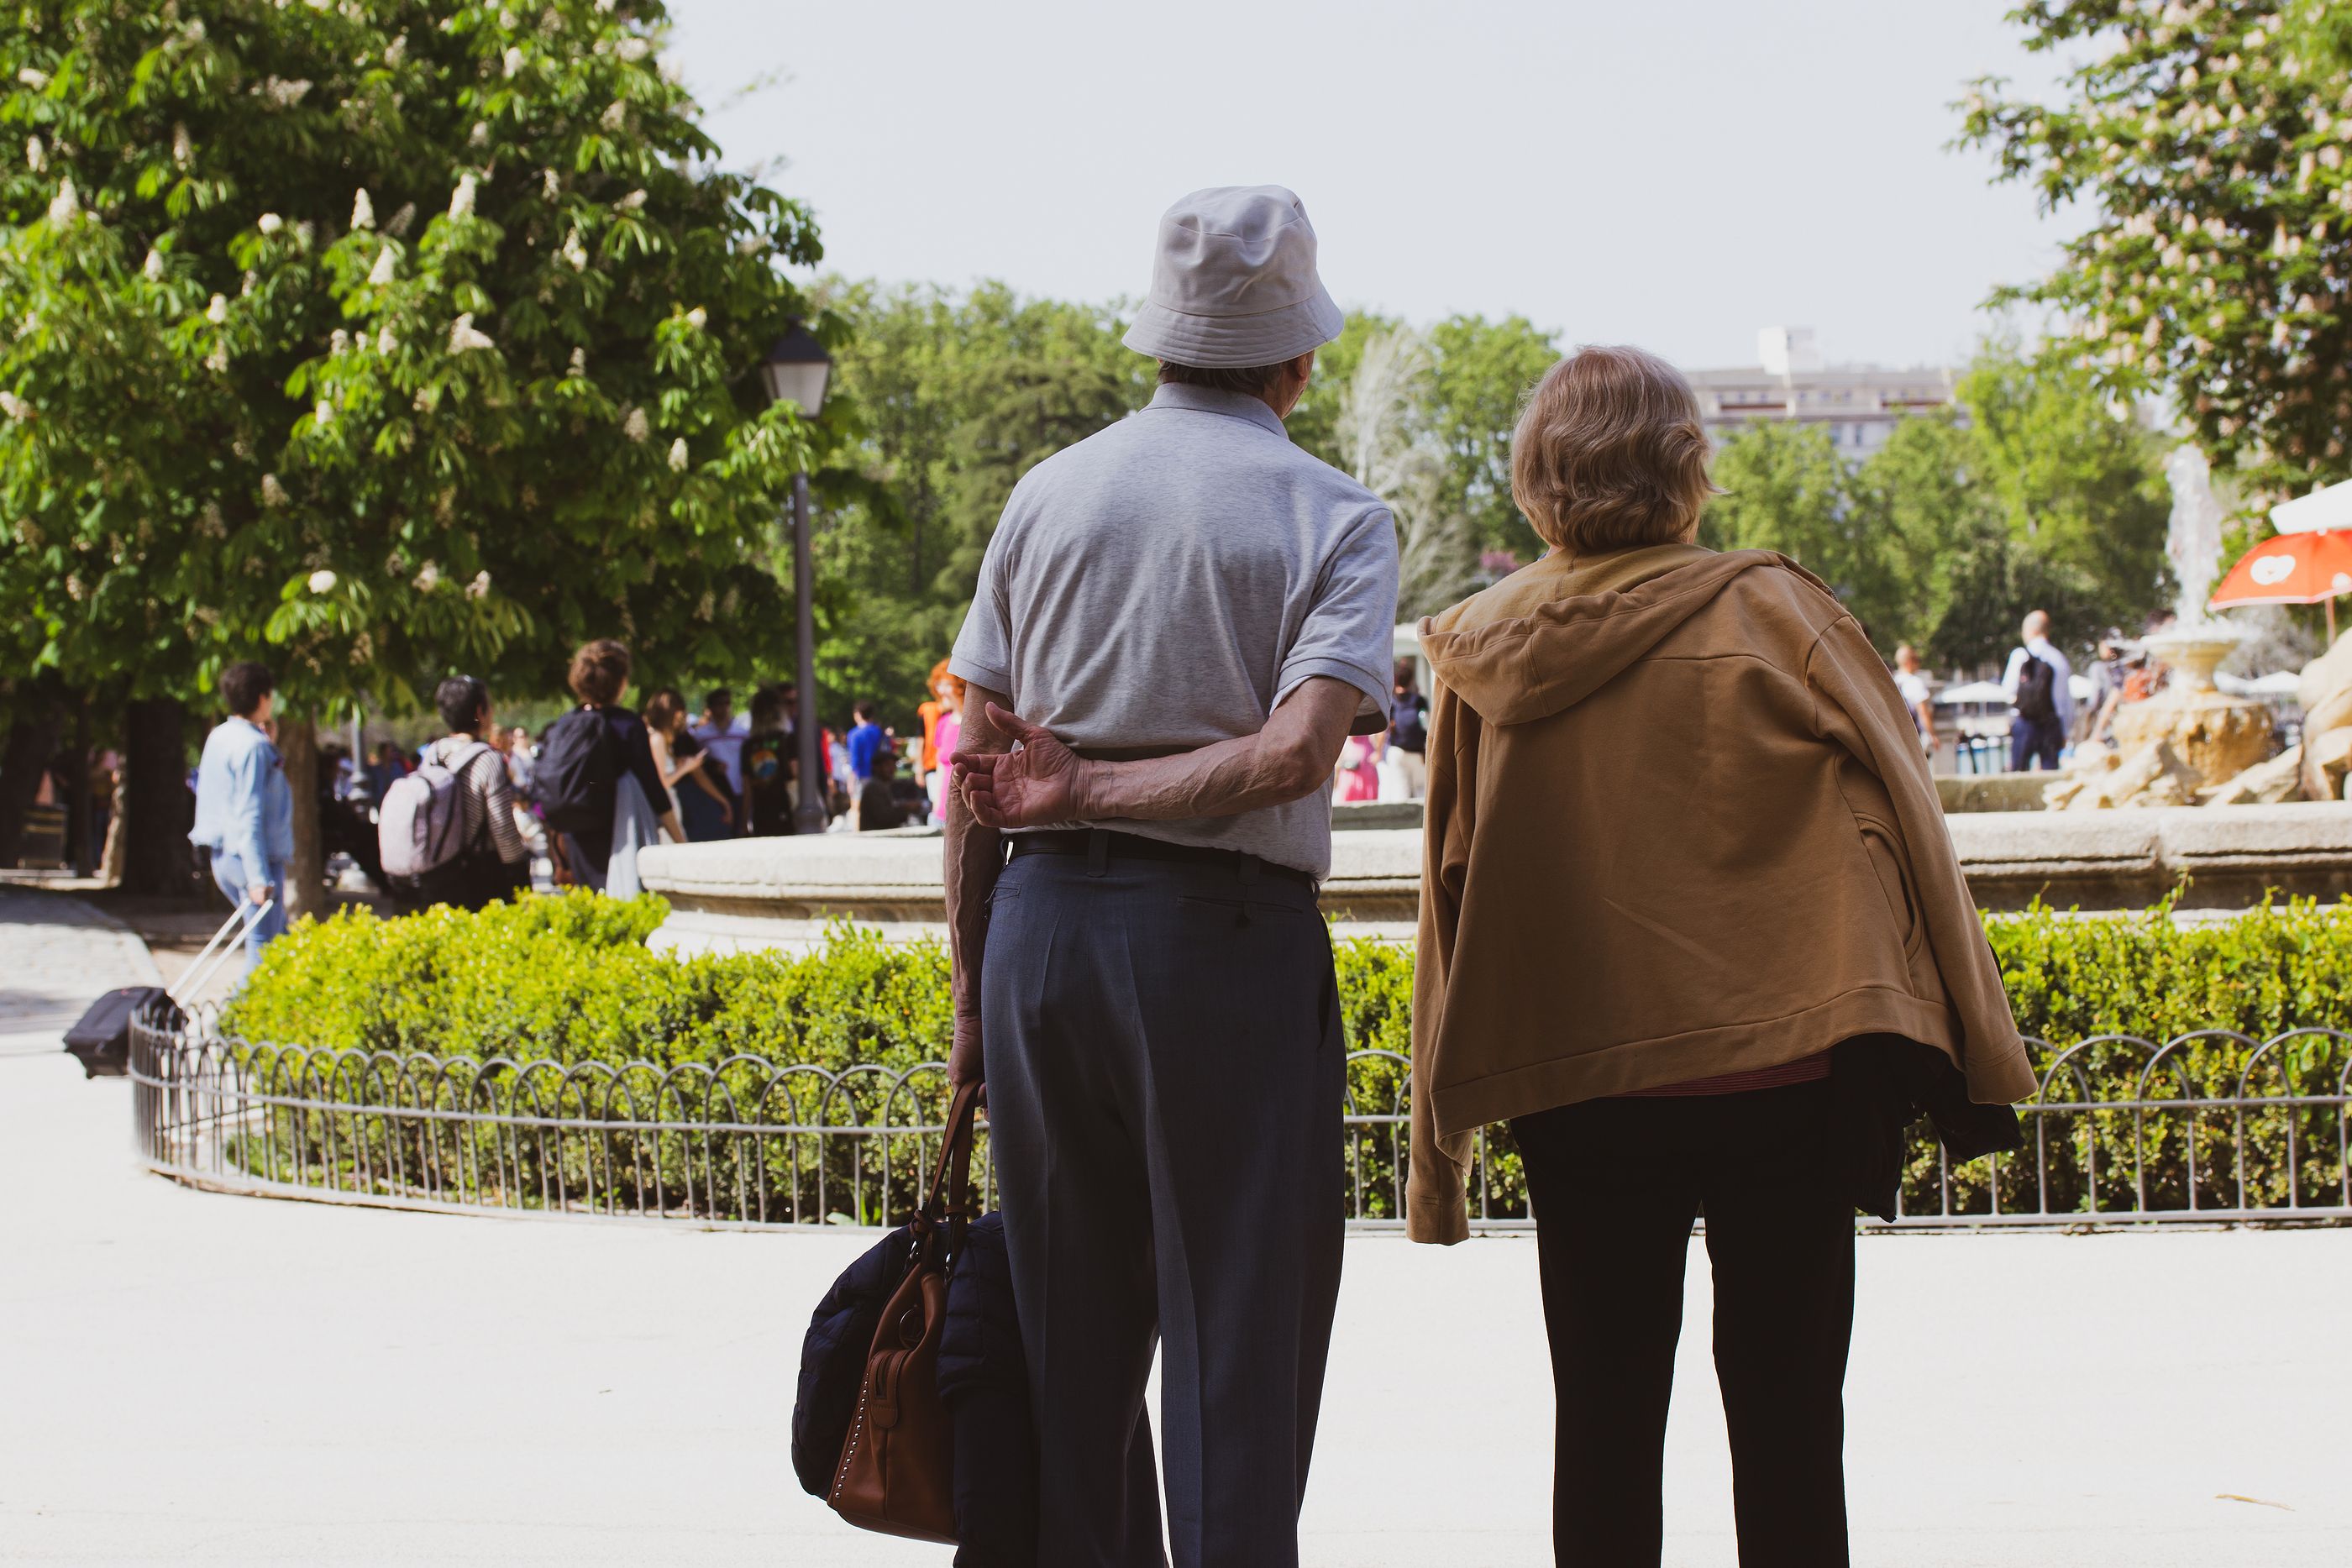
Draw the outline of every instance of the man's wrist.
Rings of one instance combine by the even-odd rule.
[[[1099,794],[1104,781],[1101,771],[1104,765],[1096,759],[1078,758],[1074,769],[1071,794],[1073,818],[1081,821],[1107,817],[1116,813],[1100,809]]]

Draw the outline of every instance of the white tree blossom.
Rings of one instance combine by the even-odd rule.
[[[404,56],[407,46],[407,38],[404,33],[394,37],[383,51],[383,61],[387,68],[396,66]]]
[[[414,586],[421,592],[432,592],[442,580],[442,573],[436,563],[427,560],[421,566],[414,580]]]
[[[47,73],[28,66],[19,69],[16,78],[19,82],[37,92],[47,90],[51,79]]]
[[[80,207],[77,188],[70,175],[61,180],[59,190],[47,207],[47,218],[52,225],[62,226],[69,224],[79,214]]]
[[[643,37],[632,36],[622,40],[616,47],[615,52],[625,61],[635,62],[645,58],[652,50],[651,42]]]
[[[569,374],[573,377],[584,377],[586,373],[586,358],[584,346],[575,346],[572,351],[569,366]]]
[[[257,226],[259,232],[265,235],[275,235],[284,227],[282,216],[275,213],[264,213],[257,221]]]
[[[394,352],[398,345],[398,340],[388,323],[381,326],[376,338],[376,346],[379,353],[388,356]]]
[[[524,51],[519,47],[510,46],[504,52],[502,57],[503,75],[510,79],[520,73],[525,62]]]
[[[378,287],[387,286],[395,280],[396,256],[393,246],[385,245],[381,250],[366,281],[371,285]]]
[[[615,99],[600,116],[601,124],[607,130],[619,131],[625,125],[627,107],[625,99]]]
[[[562,189],[561,177],[552,167],[542,169],[542,193],[545,199],[551,202],[559,198]]]
[[[478,570],[464,589],[467,598],[477,600],[484,598],[489,591],[491,584],[491,576],[488,570]]]
[[[690,326],[698,330],[706,326],[708,319],[706,308],[698,306],[686,312],[686,319]]]
[[[261,491],[264,503],[274,507],[284,507],[289,503],[290,497],[279,480],[274,473],[264,473],[261,482]]]
[[[669,449],[667,456],[668,466],[675,472],[683,472],[688,467],[690,459],[688,444],[685,438],[681,436],[674,440]]]
[[[354,230],[365,230],[374,227],[374,214],[370,194],[364,187],[356,190],[350,224],[350,227]]]
[[[642,407],[632,406],[626,412],[624,421],[624,434],[629,441],[641,444],[648,439],[650,429],[648,418]]]
[[[450,352],[454,354],[477,350],[487,350],[495,346],[489,337],[474,327],[474,313],[467,312],[460,315],[453,325],[450,337]]]
[[[462,175],[454,192],[447,214],[454,219],[470,217],[475,212],[477,187],[477,178],[471,172]]]
[[[315,402],[313,413],[314,427],[321,431],[331,427],[335,419],[335,411],[329,400],[321,399]]]
[[[614,204],[616,211],[625,213],[633,213],[642,208],[647,198],[647,192],[641,188],[633,191]]]
[[[311,89],[312,83],[307,79],[282,79],[273,76],[266,79],[261,89],[265,96],[280,108],[290,108],[298,105]]]
[[[332,570],[320,569],[310,572],[308,580],[308,586],[312,593],[324,594],[332,591],[338,580],[337,575]]]
[[[582,244],[578,229],[574,227],[569,234],[561,250],[563,259],[576,271],[585,270],[590,257]]]
[[[22,421],[31,417],[31,407],[17,394],[11,391],[0,390],[0,413],[4,413],[10,420]]]
[[[164,277],[165,262],[160,252],[151,247],[142,265],[142,275],[150,281],[159,281]]]
[[[26,154],[28,166],[35,172],[42,172],[46,163],[46,146],[41,137],[35,135],[27,139]]]
[[[205,310],[205,317],[208,321],[215,325],[225,324],[227,318],[227,301],[222,294],[215,293],[211,297]]]
[[[175,124],[173,131],[173,159],[175,165],[184,168],[187,166],[192,158],[192,142],[184,124]]]

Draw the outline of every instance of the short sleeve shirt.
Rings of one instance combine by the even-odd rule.
[[[1017,485],[985,554],[977,591],[949,664],[962,679],[1010,696],[1017,713],[1085,751],[1179,752],[1255,733],[1302,683],[1317,675],[1340,680],[1360,693],[1360,714],[1385,717],[1391,695],[1398,567],[1393,525],[1388,508],[1364,486],[1298,449],[1264,402],[1244,395],[1168,384],[1144,411],[1044,461]],[[1321,791],[1288,804],[1223,818],[1086,823],[1182,843],[1234,849],[1321,877],[1329,867],[1328,794]]]

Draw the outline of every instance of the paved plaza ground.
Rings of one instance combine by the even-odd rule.
[[[0,1561],[47,1563],[585,1563],[939,1564],[946,1550],[857,1535],[796,1488],[785,1437],[800,1335],[816,1295],[868,1239],[411,1215],[194,1193],[137,1169],[123,1081],[85,1082],[55,1040],[80,998],[147,974],[144,948],[65,900],[0,890]],[[1849,1474],[1857,1563],[1895,1565],[2303,1565],[2352,1562],[2350,1230],[2088,1236],[1955,1235],[1864,1239],[1850,1399]],[[1550,1406],[1530,1241],[1491,1238],[1445,1250],[1352,1238],[1307,1527],[1306,1562],[1338,1568],[1547,1563]],[[1723,1427],[1707,1361],[1705,1254],[1696,1246],[1668,1460],[1668,1563],[1734,1563]]]

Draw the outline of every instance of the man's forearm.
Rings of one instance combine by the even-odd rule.
[[[1327,787],[1360,699],[1353,686],[1325,677],[1311,678],[1279,708],[1258,733],[1170,757],[1117,762],[1082,761],[1074,787],[1078,817],[1091,821],[1117,819],[1152,821],[1233,815],[1285,804]]]
[[[945,904],[948,918],[955,1036],[950,1056],[950,1078],[959,1082],[984,1076],[979,1055],[980,988],[991,894],[1002,868],[1001,833],[976,820],[950,779],[943,800]],[[961,747],[983,754],[1003,749],[1003,738],[986,722],[986,704],[992,699],[1001,705],[1007,699],[971,686],[968,693]]]

